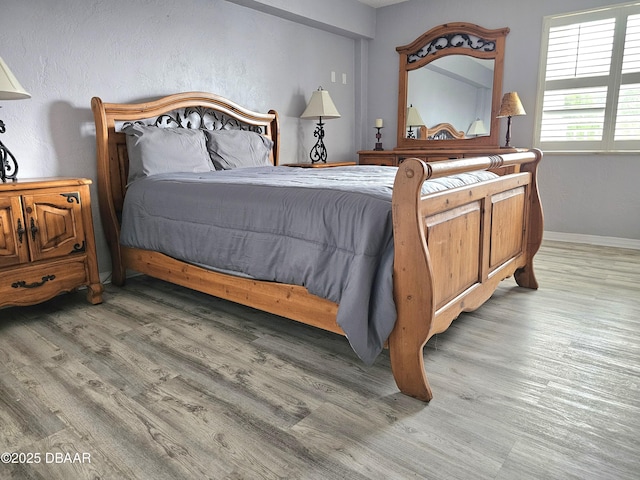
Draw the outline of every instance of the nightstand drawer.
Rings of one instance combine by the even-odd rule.
[[[59,262],[27,266],[2,273],[0,280],[0,306],[7,305],[28,305],[49,299],[60,293],[70,291],[81,285],[88,284],[86,261],[83,255],[74,261],[66,260]]]

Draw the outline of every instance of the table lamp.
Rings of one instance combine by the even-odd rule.
[[[518,96],[517,92],[509,92],[504,94],[497,117],[498,118],[508,117],[505,147],[506,148],[510,147],[511,131],[511,120],[512,116],[527,115]]]
[[[486,135],[487,131],[483,121],[481,119],[477,118],[470,126],[466,134],[469,137],[476,137]]]
[[[1,57],[0,60],[0,100],[17,100],[30,98],[30,94],[25,91]],[[14,181],[17,179],[18,165],[15,157],[0,140],[0,164],[2,168],[0,168],[0,178],[4,184],[8,179]],[[5,133],[6,128],[4,122],[0,119],[0,133]]]
[[[409,129],[407,136],[407,138],[415,138],[413,131],[413,127],[420,127],[425,125],[416,107],[411,104],[407,109],[407,113],[406,124]]]
[[[339,118],[340,116],[327,90],[319,86],[318,90],[314,91],[306,108],[300,118],[308,119],[309,118],[317,118],[318,122],[313,135],[318,139],[310,153],[311,163],[321,162],[326,163],[327,159],[327,151],[323,139],[325,134],[324,127],[323,118],[328,119]]]

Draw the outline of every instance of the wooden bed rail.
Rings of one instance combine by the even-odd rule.
[[[423,348],[431,336],[444,331],[461,312],[475,310],[493,294],[501,280],[513,274],[519,286],[534,288],[538,287],[533,270],[533,257],[541,244],[543,219],[536,178],[538,164],[542,157],[542,151],[532,150],[504,155],[427,163],[415,158],[405,160],[401,165],[395,180],[392,204],[394,233],[394,295],[397,311],[396,325],[388,340],[392,370],[399,389],[406,394],[428,402],[433,396],[425,374]],[[502,169],[507,173],[494,180],[435,194],[421,195],[422,185],[427,179],[475,170],[491,170]],[[509,173],[513,166],[518,166],[515,173]]]
[[[542,156],[542,152],[537,149],[532,149],[526,151],[497,155],[469,158],[465,158],[427,163],[425,180],[452,175],[459,173],[477,170],[491,170],[499,168],[526,164],[531,163],[537,163]]]

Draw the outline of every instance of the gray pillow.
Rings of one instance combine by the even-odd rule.
[[[226,170],[240,168],[263,166],[272,166],[269,156],[273,145],[273,141],[259,133],[241,130],[218,130],[210,131],[208,130],[204,132],[207,139],[207,147],[214,166],[217,170]]]
[[[130,124],[121,130],[125,133],[129,160],[129,169],[128,182],[130,183],[138,178],[160,173],[187,172],[199,173],[214,170],[207,150],[205,137],[202,130],[182,128],[164,128],[134,124]]]

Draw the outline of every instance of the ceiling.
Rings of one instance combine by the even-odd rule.
[[[375,8],[383,7],[386,6],[406,1],[408,0],[357,0],[363,3],[369,5]]]

